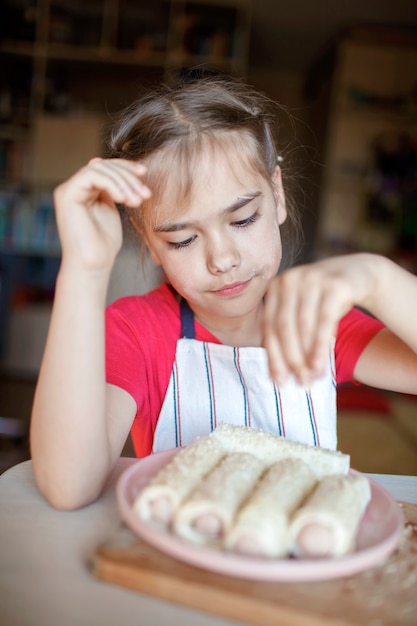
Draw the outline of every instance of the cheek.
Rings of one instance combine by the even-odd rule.
[[[185,297],[192,292],[196,285],[200,283],[196,264],[187,260],[186,255],[184,255],[179,251],[174,254],[170,254],[168,259],[165,260],[164,264],[165,273],[169,281],[178,293],[179,293]]]
[[[260,256],[260,263],[262,270],[262,276],[266,279],[273,278],[277,273],[279,269],[282,257],[282,248],[280,232],[278,224],[275,223],[266,233],[260,244],[257,252]]]

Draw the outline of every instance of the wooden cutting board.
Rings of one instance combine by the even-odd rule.
[[[97,548],[89,564],[94,575],[102,580],[129,588],[168,601],[256,626],[338,626],[417,626],[417,505],[401,503],[407,522],[398,548],[392,556],[379,566],[350,577],[318,582],[292,583],[253,581],[220,575],[181,562],[160,552],[138,538],[125,526],[109,541]]]

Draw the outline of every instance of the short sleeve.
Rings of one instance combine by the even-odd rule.
[[[336,372],[336,378],[337,384],[348,382],[354,382],[353,374],[357,362],[363,351],[376,334],[385,327],[383,323],[358,309],[353,308],[342,318],[339,324],[336,340],[335,350]]]
[[[178,314],[178,307],[172,295],[164,285],[160,288],[143,296],[135,296],[123,298],[110,305],[106,311],[106,381],[125,390],[134,398],[137,406],[137,412],[132,426],[131,433],[136,455],[141,457],[150,453],[154,431],[168,384],[175,355],[176,340],[180,332],[180,324]]]

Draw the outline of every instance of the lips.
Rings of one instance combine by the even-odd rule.
[[[251,279],[243,282],[238,282],[226,285],[219,289],[214,291],[217,295],[224,296],[229,296],[236,295],[244,291],[250,282]]]

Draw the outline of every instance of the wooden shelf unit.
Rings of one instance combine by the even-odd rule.
[[[52,201],[52,189],[91,158],[102,153],[106,129],[114,114],[170,72],[197,65],[216,68],[241,77],[246,75],[250,28],[250,0],[153,0],[64,0],[3,0],[0,9],[0,366],[14,302],[35,289],[52,295],[60,254]]]

